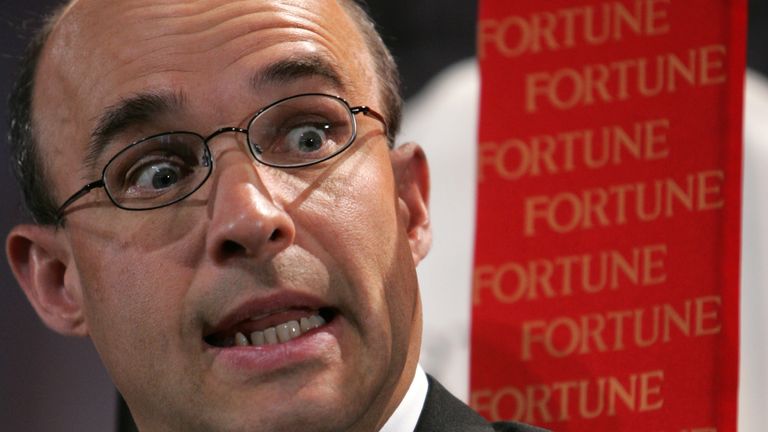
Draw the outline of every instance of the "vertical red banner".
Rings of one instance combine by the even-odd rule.
[[[474,275],[471,362],[471,404],[489,419],[514,419],[561,431],[736,431],[737,392],[742,98],[745,58],[746,0],[623,0],[619,1],[527,0],[480,0],[478,47],[482,81],[479,147],[477,232]]]

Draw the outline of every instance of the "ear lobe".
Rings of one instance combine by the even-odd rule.
[[[6,240],[6,252],[12,271],[33,307],[43,322],[54,331],[66,335],[87,336],[87,327],[84,319],[80,286],[67,278],[71,257],[62,242],[61,234],[53,227],[33,225],[18,225],[12,229]]]
[[[431,247],[432,237],[428,206],[430,185],[428,165],[423,151],[416,143],[406,143],[391,150],[391,158],[401,210],[406,221],[406,228],[411,248],[414,263],[418,264],[427,254]]]

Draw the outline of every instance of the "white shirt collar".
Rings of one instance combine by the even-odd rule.
[[[421,366],[418,365],[412,382],[406,394],[394,412],[384,425],[379,432],[411,432],[415,429],[426,399],[428,388],[428,381],[425,373]]]

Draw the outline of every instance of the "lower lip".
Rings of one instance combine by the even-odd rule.
[[[328,353],[338,349],[338,344],[341,334],[340,317],[337,316],[330,322],[287,342],[257,346],[237,346],[225,348],[209,347],[208,351],[213,353],[214,357],[213,364],[214,369],[236,372],[240,376],[247,376],[256,373],[263,375],[283,369],[326,358]]]

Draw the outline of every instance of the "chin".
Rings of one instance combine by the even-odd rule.
[[[229,432],[282,432],[295,431],[338,432],[356,429],[352,426],[359,421],[359,416],[354,412],[356,407],[350,407],[349,401],[343,404],[326,399],[302,398],[295,398],[288,403],[284,400],[265,402],[257,402],[209,419],[204,427],[200,428],[201,431]]]
[[[200,430],[220,432],[236,432],[297,431],[338,432],[350,430],[362,430],[355,426],[363,421],[371,401],[363,401],[355,394],[343,391],[344,386],[331,384],[325,380],[316,378],[307,380],[277,379],[272,382],[260,384],[258,391],[230,401],[231,405],[225,407],[218,413],[209,412],[209,416],[205,424]]]

